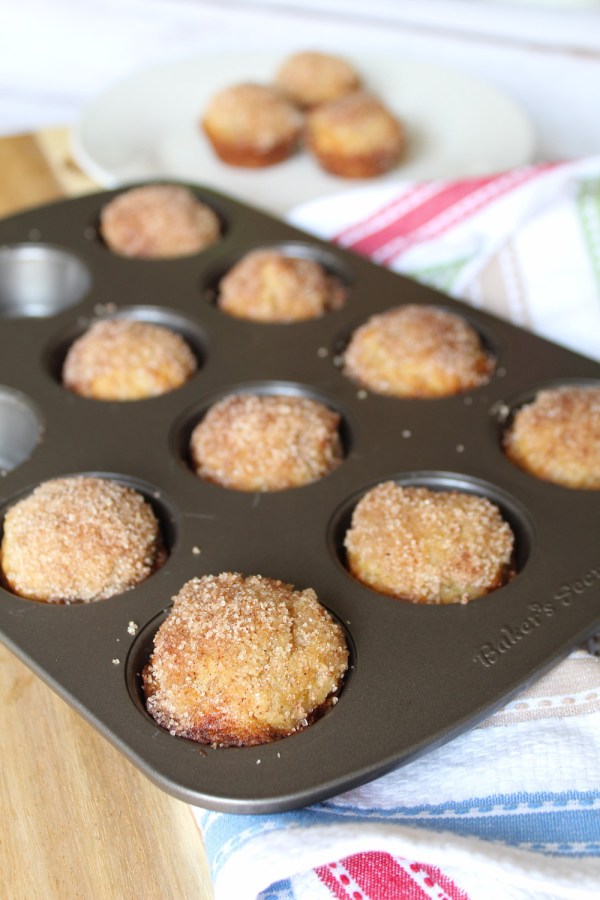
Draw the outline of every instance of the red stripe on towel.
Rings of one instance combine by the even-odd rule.
[[[558,167],[564,163],[546,163],[492,176],[447,183],[433,182],[413,188],[388,203],[362,221],[354,224],[334,237],[334,241],[359,253],[373,258],[378,262],[387,264],[417,243],[437,237],[481,211],[494,201],[518,187]]]
[[[436,867],[410,862],[390,855],[384,852],[370,852],[356,854],[338,862],[319,867],[315,871],[322,882],[337,900],[435,900],[469,900],[468,895],[454,883]]]
[[[342,246],[353,246],[361,239],[382,229],[390,222],[398,219],[405,214],[419,206],[435,194],[439,193],[445,187],[445,182],[439,181],[430,181],[405,186],[402,193],[397,195],[363,219],[343,229],[334,240]]]
[[[383,246],[400,235],[407,236],[416,232],[433,218],[468,196],[479,190],[484,186],[491,183],[494,179],[488,178],[450,183],[445,185],[439,185],[439,189],[428,197],[416,207],[398,215],[378,229],[355,241],[349,246],[358,253],[369,256]]]

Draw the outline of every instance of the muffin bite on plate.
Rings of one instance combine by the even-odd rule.
[[[314,590],[295,591],[291,585],[257,575],[247,577],[236,572],[195,578],[185,584],[174,599],[173,608],[157,632],[150,661],[142,673],[148,713],[171,734],[222,747],[255,745],[277,740],[305,728],[335,703],[348,663],[348,650],[342,629],[319,602]]]
[[[90,602],[104,599],[132,588],[150,575],[166,559],[159,524],[151,507],[139,492],[106,478],[73,476],[44,481],[30,494],[14,504],[6,513],[0,556],[3,581],[12,592],[24,598],[54,603]]]
[[[513,576],[514,534],[497,507],[486,498],[456,491],[437,491],[422,487],[402,486],[390,481],[379,484],[365,494],[354,509],[351,525],[344,538],[348,568],[357,580],[378,592],[415,603],[430,604],[466,603],[499,588]]]
[[[355,91],[360,87],[360,77],[352,65],[344,59],[332,54],[315,51],[304,51],[293,54],[282,63],[276,75],[275,84],[291,102],[302,108],[307,109],[339,98]]]
[[[227,164],[241,167],[258,168],[272,165],[290,157],[295,150],[300,136],[303,120],[301,113],[278,91],[271,87],[254,83],[243,83],[228,87],[220,91],[211,99],[203,114],[202,127],[218,157]]]
[[[78,395],[91,399],[107,401],[133,401],[161,395],[180,387],[190,379],[197,369],[196,357],[186,342],[179,334],[163,326],[126,318],[116,318],[97,321],[71,345],[63,364],[62,379],[64,386]]]
[[[197,475],[224,487],[244,491],[277,491],[298,487],[316,481],[336,468],[342,460],[342,448],[339,431],[340,415],[319,402],[305,397],[289,395],[264,395],[244,393],[229,396],[213,405],[195,428],[190,439],[190,455]]]
[[[494,361],[482,345],[479,335],[462,317],[435,307],[407,304],[373,316],[353,333],[344,354],[344,374],[375,393],[400,397],[429,398],[447,396],[472,389],[486,382],[493,371]]]
[[[166,184],[156,184],[133,188],[118,195],[108,202],[101,212],[99,229],[101,237],[112,252],[122,256],[148,260],[174,258],[195,254],[211,246],[221,239],[221,224],[215,212],[185,187]]]
[[[290,323],[321,317],[325,312],[342,308],[346,298],[346,289],[340,280],[327,272],[325,268],[315,260],[291,256],[280,251],[267,249],[252,251],[239,260],[219,282],[217,304],[221,310],[234,317],[262,322]]]
[[[534,400],[517,411],[513,421],[504,437],[504,449],[509,459],[518,466],[537,478],[570,488],[586,490],[600,490],[600,386],[563,386],[540,391]]]
[[[386,173],[399,163],[405,144],[405,130],[400,121],[374,96],[363,91],[359,91],[320,106],[308,114],[305,129],[305,145],[323,169],[332,174],[347,178],[370,178]]]

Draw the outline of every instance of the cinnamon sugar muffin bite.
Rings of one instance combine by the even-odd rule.
[[[262,395],[245,393],[227,397],[214,405],[194,429],[190,441],[190,454],[196,472],[199,476],[228,488],[246,491],[277,491],[302,486],[323,477],[339,465],[343,456],[339,432],[340,416],[319,402],[303,397],[283,395]]]
[[[328,274],[322,265],[314,260],[289,256],[278,250],[254,250],[242,258],[221,280],[218,291],[217,304],[221,310],[233,316],[254,321],[288,323],[318,318],[328,311],[340,309],[346,298],[345,287],[338,278]]]
[[[344,354],[344,373],[363,386],[379,394],[403,397],[428,398],[446,396],[469,390],[487,381],[494,368],[494,361],[484,350],[477,332],[461,317],[434,307],[408,304],[374,316],[354,332]]]
[[[132,588],[151,574],[164,560],[165,556],[158,522],[151,507],[139,492],[107,479],[83,476],[56,478],[42,483],[30,494],[10,508],[6,514],[1,549],[1,564],[3,580],[10,590],[21,597],[53,603],[90,602],[104,599]]]
[[[206,576],[189,580],[175,597],[172,610],[156,634],[152,656],[142,675],[149,714],[171,734],[218,746],[249,746],[273,741],[305,728],[336,701],[349,658],[343,631],[322,606],[313,590],[297,591],[283,582],[259,576],[226,573],[216,576]]]
[[[518,410],[510,427],[504,437],[504,446],[507,456],[518,466],[537,478],[575,489],[600,490],[600,387],[566,386],[540,391],[534,401]]]
[[[384,482],[366,493],[356,506],[344,542],[349,570],[360,581],[378,592],[415,603],[432,604],[465,603],[493,591],[508,581],[513,573],[512,563],[514,538],[511,528],[503,519],[498,508],[485,498],[454,491],[435,491],[422,487],[403,487],[393,482]]]
[[[268,166],[286,160],[296,149],[302,126],[302,115],[280,92],[271,87],[252,83],[243,83],[228,87],[216,94],[209,103],[203,115],[202,126],[216,153],[223,161],[231,165],[251,168]]]
[[[332,101],[355,91],[360,87],[360,77],[350,63],[336,55],[313,51],[306,51],[294,54],[283,62],[276,75],[276,86],[287,96],[290,101],[302,108],[311,108],[323,103]]]
[[[221,225],[216,213],[185,187],[166,184],[157,184],[133,188],[114,197],[103,209],[100,216],[100,233],[109,250],[119,255],[142,259],[157,259],[181,257],[197,253],[216,243],[221,237]]]
[[[403,126],[381,102],[368,93],[359,91],[332,102],[319,106],[306,117],[305,140],[307,148],[314,156],[321,167],[332,174],[347,178],[371,178],[382,174],[393,168],[399,161],[405,146],[405,135]]]
[[[165,327],[132,319],[117,318],[97,321],[71,345],[64,362],[62,376],[64,386],[83,397],[107,401],[132,401],[160,395],[182,386],[197,370],[197,360],[189,346],[179,334]]]

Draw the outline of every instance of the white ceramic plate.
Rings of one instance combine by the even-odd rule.
[[[214,92],[241,81],[271,82],[282,59],[282,54],[252,53],[220,53],[164,64],[135,74],[89,102],[73,130],[73,150],[82,168],[105,187],[158,177],[202,183],[273,213],[281,214],[300,203],[359,184],[373,184],[373,180],[352,182],[324,173],[307,153],[299,153],[292,159],[262,170],[237,169],[219,162],[198,126],[203,110]],[[362,75],[366,86],[376,93],[407,126],[410,150],[401,165],[376,181],[484,175],[530,162],[534,149],[533,129],[523,114],[510,100],[490,87],[460,73],[408,60],[351,55],[350,59]]]

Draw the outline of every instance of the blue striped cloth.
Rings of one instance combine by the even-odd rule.
[[[288,900],[301,897],[302,872],[362,850],[380,850],[440,866],[465,891],[470,900],[491,900],[497,883],[506,897],[599,897],[600,873],[600,660],[582,650],[576,652],[526,692],[475,729],[427,755],[371,783],[311,807],[276,815],[240,816],[195,810],[205,841],[218,900],[231,897]],[[323,884],[323,897],[333,896]],[[310,895],[318,897],[314,884]]]

